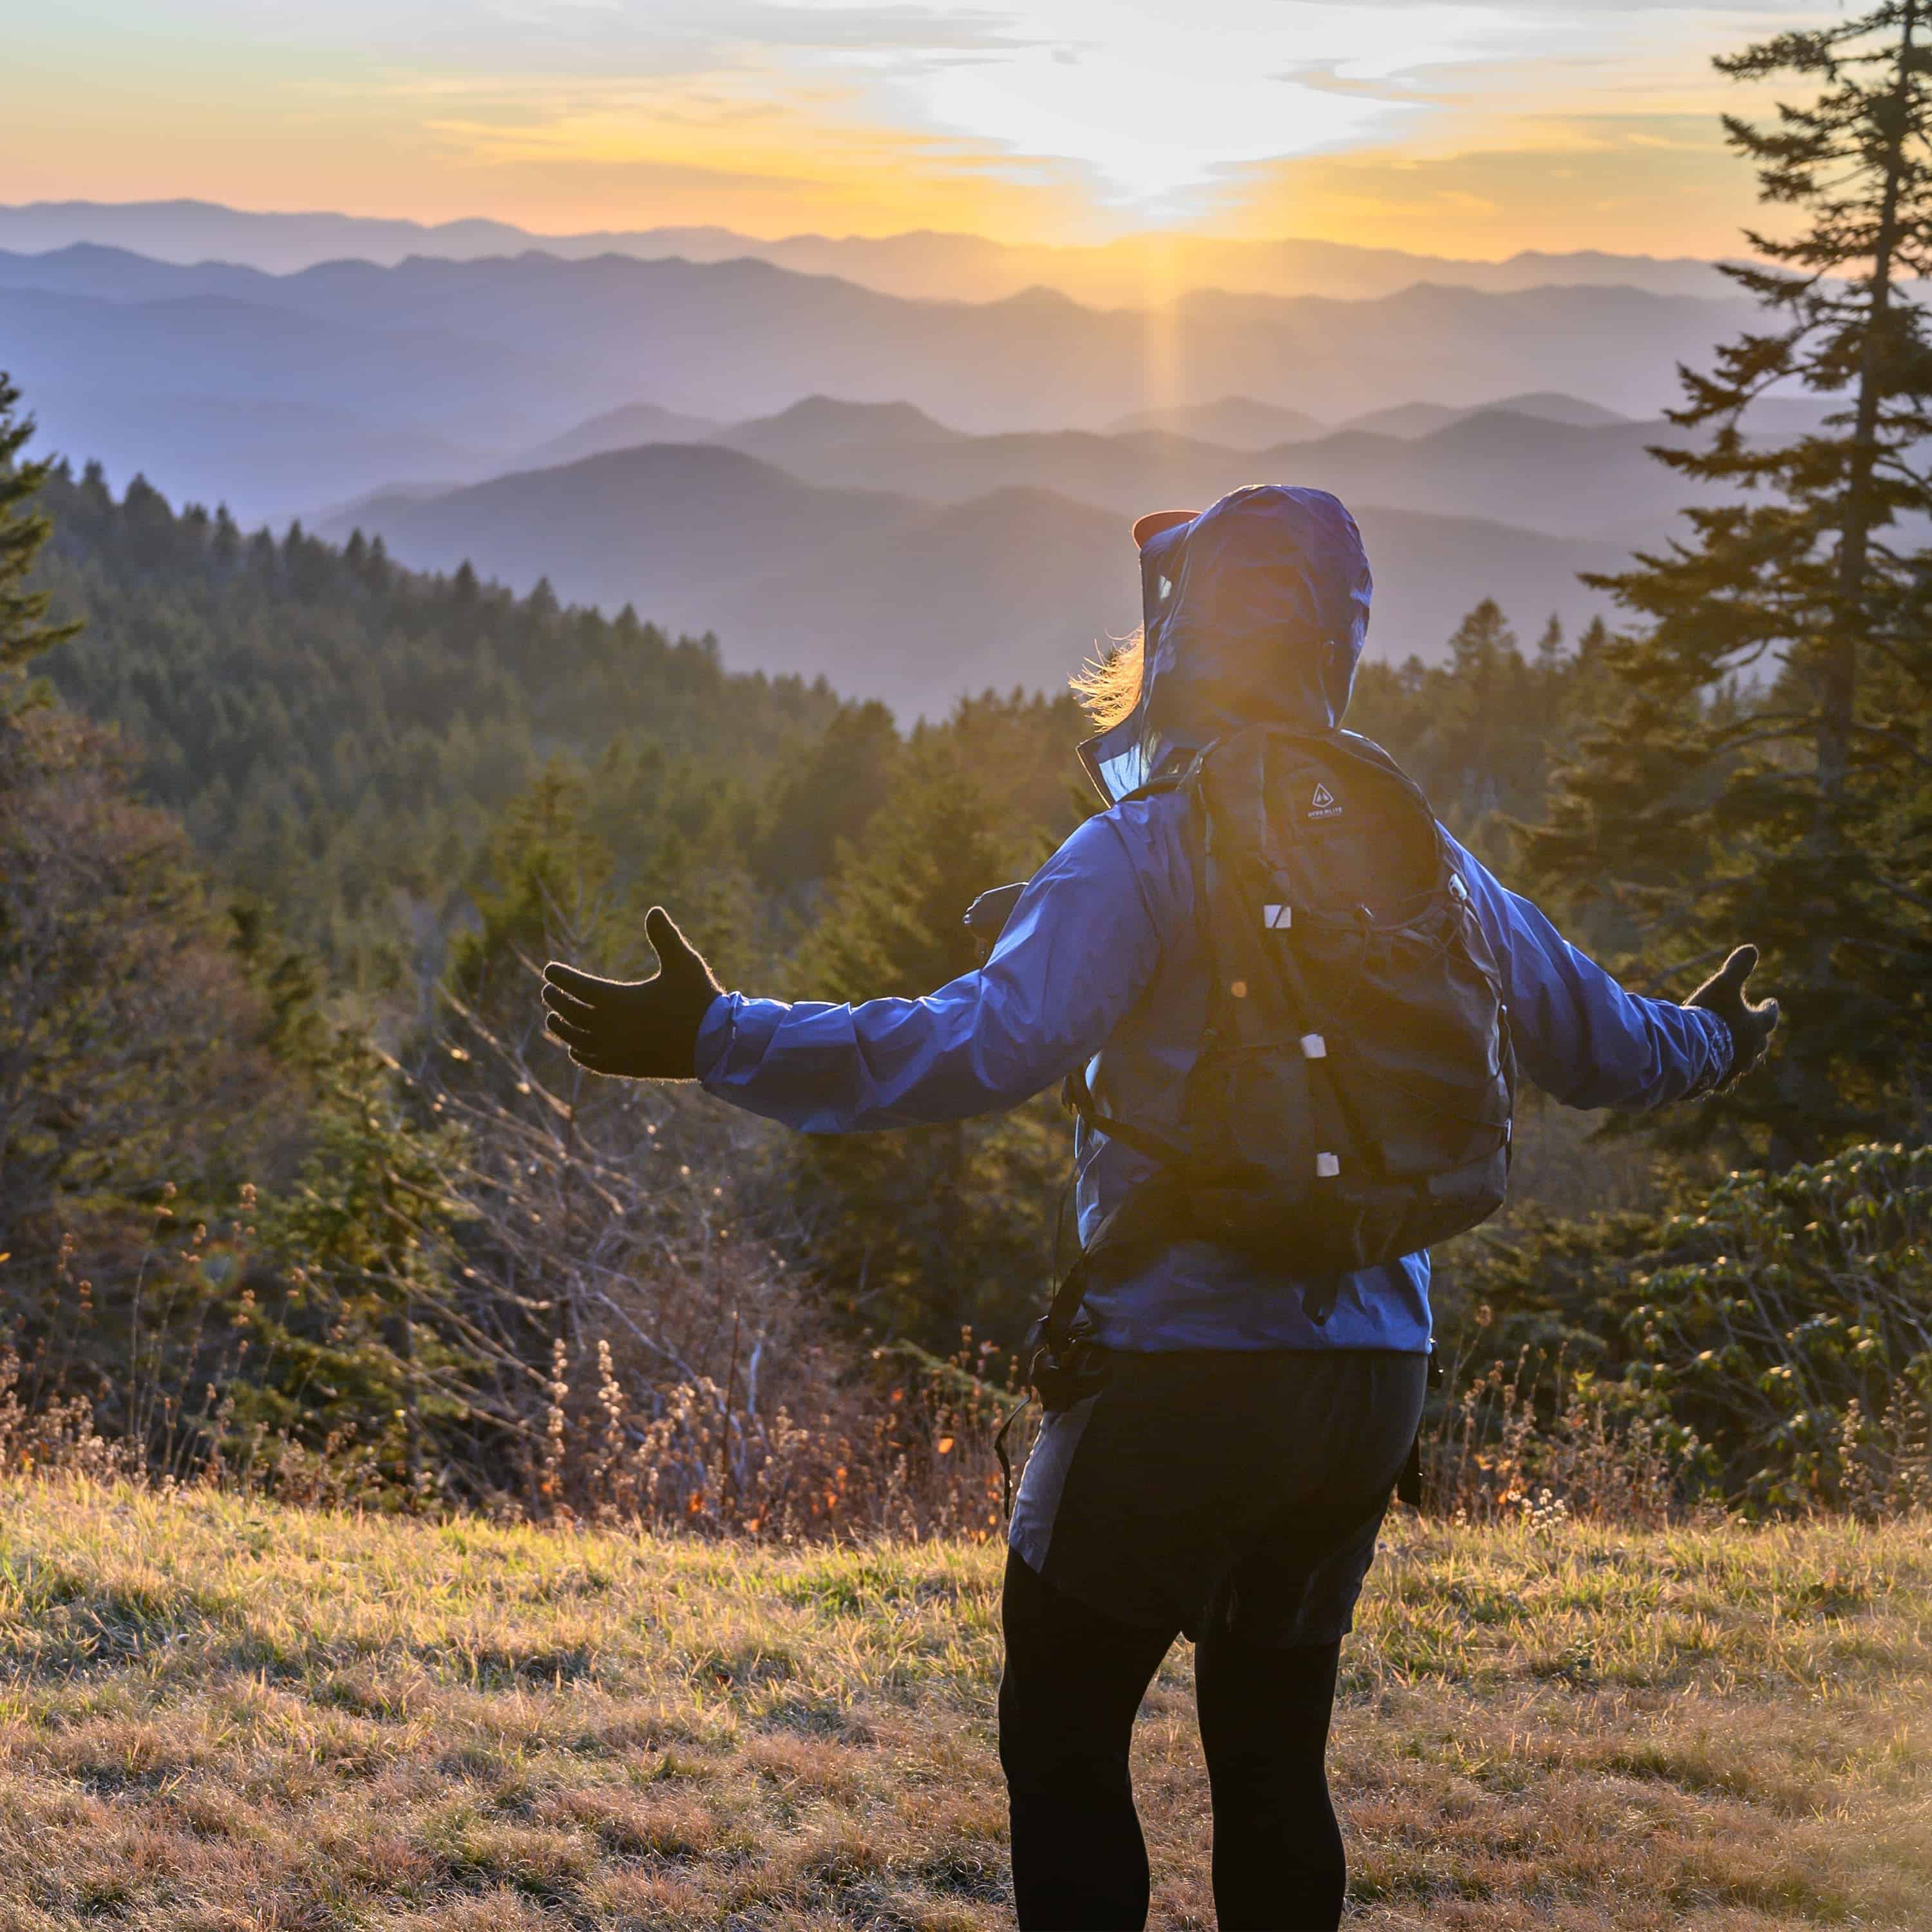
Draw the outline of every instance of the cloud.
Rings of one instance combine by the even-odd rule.
[[[1313,157],[1251,170],[1231,188],[1220,222],[1228,232],[1345,237],[1366,244],[1486,258],[1528,249],[1562,252],[1579,248],[1668,255],[1742,252],[1737,232],[1747,220],[1761,220],[1752,172],[1724,146],[1719,131],[1708,116],[1634,112],[1552,118],[1516,128],[1519,144],[1423,155],[1392,149]]]
[[[797,226],[877,232],[884,226],[977,226],[1011,238],[1088,239],[1145,226],[1190,223],[1501,253],[1574,224],[1570,238],[1625,247],[1644,226],[1721,246],[1750,200],[1748,175],[1714,148],[1715,109],[1732,100],[1708,57],[1820,10],[1780,0],[986,0],[866,4],[842,0],[88,0],[29,11],[0,70],[0,176],[23,191],[286,200],[426,216],[485,212],[550,228],[708,219],[767,234]]]
[[[777,4],[776,0],[484,0],[466,9],[480,17],[466,44],[485,61],[504,50],[553,66],[588,58],[626,62],[635,72],[665,74],[766,66],[792,56],[949,57],[1024,46],[1032,40],[1015,10],[970,7]],[[386,55],[424,44],[406,16],[422,9],[422,0],[410,0],[401,24],[370,0],[346,0],[350,12],[368,14],[367,28]]]

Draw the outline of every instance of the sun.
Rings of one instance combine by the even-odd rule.
[[[1422,78],[1444,64],[1490,53],[1498,18],[1492,8],[1421,5],[1400,9],[1399,33],[1364,34],[1367,10],[1358,4],[1210,4],[1215,28],[1209,34],[1178,31],[1172,8],[1062,0],[1024,14],[1026,38],[959,58],[879,76],[922,124],[1006,152],[1017,169],[1033,163],[1070,164],[1087,174],[1100,200],[1140,214],[1183,212],[1229,178],[1262,163],[1402,138],[1439,104]]]

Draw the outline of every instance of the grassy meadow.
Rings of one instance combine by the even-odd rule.
[[[1004,1809],[994,1746],[998,1550],[946,1543],[809,1549],[300,1512],[232,1493],[156,1492],[55,1478],[0,1491],[0,1927],[256,1928],[970,1928],[1007,1924]],[[1353,1924],[1376,1928],[1922,1927],[1932,1921],[1932,1522],[1621,1532],[1566,1524],[1474,1528],[1396,1524],[1348,1653],[1333,1759],[1352,1850]],[[1178,1649],[1158,1681],[1139,1726],[1136,1769],[1157,1871],[1154,1924],[1211,1926],[1204,1785],[1191,1726],[1189,1653]]]

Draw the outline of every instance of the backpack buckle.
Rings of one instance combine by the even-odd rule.
[[[1047,1414],[1064,1412],[1097,1390],[1105,1378],[1093,1341],[1091,1324],[1084,1320],[1058,1343],[1049,1333],[1048,1317],[1040,1317],[1030,1326],[1024,1347],[1028,1360],[1028,1382]]]

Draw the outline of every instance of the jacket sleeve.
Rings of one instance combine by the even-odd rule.
[[[1708,1091],[1729,1070],[1733,1048],[1728,1030],[1714,1013],[1630,994],[1562,936],[1532,902],[1502,887],[1488,870],[1452,839],[1449,842],[1471,893],[1478,916],[1502,971],[1514,1041],[1523,1070],[1551,1096],[1571,1107],[1644,1110]]]
[[[728,994],[714,1002],[700,1030],[695,1065],[706,1090],[742,1108],[807,1132],[830,1133],[949,1121],[1009,1108],[1055,1082],[1096,1052],[1152,978],[1160,959],[1161,939],[1130,852],[1111,814],[1086,820],[1027,885],[986,964],[921,999],[879,998],[856,1005],[781,1002]]]

